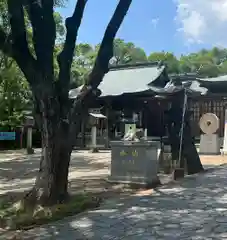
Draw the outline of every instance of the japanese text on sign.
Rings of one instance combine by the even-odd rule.
[[[125,150],[121,150],[123,151],[120,151],[120,156],[124,157],[125,156],[129,155]],[[138,152],[139,151],[136,150],[132,151],[131,155],[133,156],[131,157],[138,157]]]

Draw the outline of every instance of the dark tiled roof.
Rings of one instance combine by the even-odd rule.
[[[101,97],[112,96],[119,96],[123,94],[132,93],[137,93],[146,91],[150,90],[149,85],[155,82],[165,70],[165,66],[156,62],[154,63],[144,63],[129,65],[122,65],[110,68],[110,70],[104,77],[98,88],[101,90]],[[69,98],[75,98],[80,90],[78,87],[77,89],[72,89],[69,93]]]

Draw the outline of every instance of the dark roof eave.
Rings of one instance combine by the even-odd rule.
[[[131,69],[141,67],[139,68],[146,67],[155,67],[153,66],[161,67],[166,65],[164,64],[160,61],[155,61],[153,62],[141,62],[129,64],[121,64],[114,66],[110,66],[109,69],[111,71],[126,69]]]
[[[155,92],[150,89],[140,92],[137,92],[125,93],[118,95],[114,95],[100,96],[99,99],[112,98],[118,98],[122,97],[135,96],[141,95],[150,96],[152,95],[153,97],[155,94]]]

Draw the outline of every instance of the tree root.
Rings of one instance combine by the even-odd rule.
[[[21,201],[21,206],[24,211],[31,210],[29,211],[34,210],[34,209],[38,203],[37,194],[36,189],[34,187],[28,192],[27,192]]]
[[[67,191],[65,194],[53,195],[48,195],[43,191],[40,189],[35,188],[37,187],[33,187],[24,197],[22,200],[22,205],[24,210],[33,210],[37,207],[35,206],[45,206],[43,207],[49,206],[53,206],[51,205],[66,203],[70,198],[70,196]]]

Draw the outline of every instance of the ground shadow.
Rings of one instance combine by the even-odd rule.
[[[65,219],[55,223],[27,232],[28,238],[35,235],[40,239],[66,239],[70,240],[89,239],[95,240],[102,239],[145,239],[149,240],[154,239],[180,239],[227,239],[227,191],[226,180],[227,168],[224,167],[214,171],[209,171],[204,174],[188,177],[180,182],[158,188],[151,194],[139,196],[135,195],[128,197],[123,196],[113,200],[107,201],[98,209],[86,212],[87,213]]]
[[[0,160],[0,195],[16,189],[22,191],[32,186],[33,185],[39,166],[40,154],[39,152],[33,155],[24,155],[15,153],[5,154],[1,153]],[[69,180],[77,179],[81,177],[91,176],[95,177],[104,178],[107,176],[108,172],[109,161],[108,152],[99,154],[96,159],[95,154],[81,151],[79,152],[73,152],[70,167],[70,173]]]
[[[108,175],[109,159],[110,161],[109,152],[104,151],[99,154],[93,154],[86,151],[75,151],[72,155],[69,178],[69,192],[73,195],[81,193],[89,193],[104,200],[108,198],[126,194],[130,194],[135,190],[126,189],[125,185],[114,185],[109,183],[105,180]],[[3,159],[0,162],[0,199],[9,202],[14,202],[20,199],[22,199],[25,194],[33,185],[39,166],[40,154],[33,154],[35,155],[25,156],[21,155],[19,156]]]
[[[22,239],[34,239],[34,235],[38,239],[56,239],[81,240],[90,239],[94,240],[99,239],[145,239],[149,240],[154,239],[210,239],[227,239],[227,235],[222,235],[227,232],[227,220],[225,216],[227,213],[227,192],[226,177],[227,171],[225,166],[217,170],[210,170],[203,174],[188,177],[184,180],[163,186],[156,189],[151,194],[131,195],[135,192],[128,193],[118,185],[110,185],[106,181],[101,179],[105,174],[105,172],[99,172],[100,168],[104,169],[108,168],[109,163],[107,158],[109,154],[100,158],[95,158],[93,154],[87,154],[86,161],[84,156],[80,156],[81,152],[77,152],[72,156],[76,159],[71,161],[71,172],[75,171],[79,169],[84,175],[77,176],[70,180],[70,189],[76,192],[81,191],[96,193],[103,197],[106,201],[99,209],[80,214],[40,228],[29,231]],[[34,168],[38,168],[38,161],[28,164],[33,160],[22,159],[26,164],[16,163],[14,158],[12,168],[17,168],[20,164],[23,171],[27,172],[31,171],[31,164]],[[0,162],[0,174],[3,167]],[[7,166],[10,168],[8,163],[4,168],[7,172]],[[103,174],[101,178],[98,174]],[[90,171],[94,174],[89,175]],[[26,175],[24,179],[19,181],[26,180]]]
[[[37,171],[39,166],[40,154],[35,154],[33,155],[27,155],[16,157],[10,159],[4,160],[5,159],[0,159],[0,178],[7,180],[11,180],[11,179],[16,177],[20,179],[30,178],[34,175],[33,172]],[[73,152],[71,160],[70,169],[74,170],[75,168],[79,170],[90,171],[97,170],[105,168],[108,168],[109,164],[109,157],[106,157],[107,154],[103,156],[99,156],[98,158],[95,158],[95,154],[90,153],[86,152]]]

